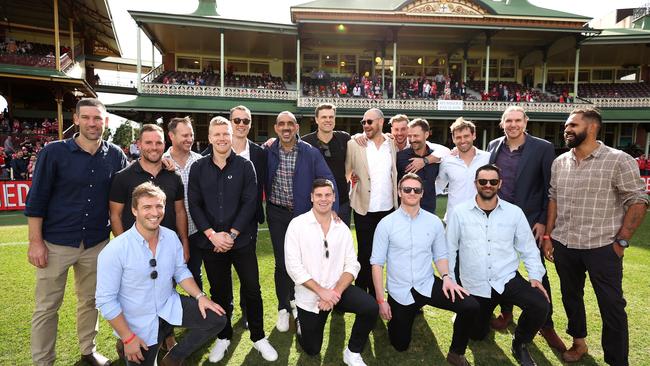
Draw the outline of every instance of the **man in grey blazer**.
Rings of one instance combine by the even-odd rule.
[[[554,146],[548,141],[532,136],[526,132],[527,123],[529,118],[522,107],[514,105],[507,108],[503,113],[500,124],[505,136],[496,139],[490,142],[487,150],[490,154],[490,163],[497,165],[502,171],[502,185],[498,193],[499,197],[504,200],[516,205],[523,210],[539,247],[545,230],[551,167],[552,163],[555,158]],[[552,303],[546,321],[540,332],[550,346],[560,352],[564,352],[566,347],[555,331],[552,319]],[[492,327],[499,330],[505,329],[512,320],[512,304],[501,303],[501,314],[491,322]],[[546,273],[541,282],[551,298],[550,284]]]

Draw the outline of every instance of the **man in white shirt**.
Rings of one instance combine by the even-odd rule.
[[[490,154],[477,148],[473,145],[476,138],[476,128],[474,123],[466,120],[460,116],[450,127],[452,138],[458,152],[458,155],[450,155],[443,157],[438,175],[438,178],[442,187],[448,186],[448,198],[445,219],[452,214],[454,207],[463,202],[474,198],[477,192],[474,182],[476,170],[480,167],[489,163]]]
[[[357,314],[348,345],[344,352],[343,359],[345,364],[359,366],[365,365],[360,355],[376,322],[378,311],[378,306],[371,296],[358,287],[351,284],[359,272],[360,264],[356,259],[351,232],[344,222],[332,220],[333,215],[332,206],[335,199],[334,186],[332,182],[326,179],[317,179],[313,182],[311,197],[313,209],[293,219],[290,223],[286,232],[284,253],[287,272],[295,284],[295,299],[298,312],[297,329],[298,341],[305,352],[312,356],[319,354],[322,346],[324,326],[332,309]]]

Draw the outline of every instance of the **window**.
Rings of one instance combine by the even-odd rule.
[[[251,61],[249,67],[250,73],[255,73],[259,74],[264,73],[268,73],[269,71],[269,63],[267,62],[261,62]]]
[[[183,57],[178,57],[177,60],[177,69],[179,70],[183,69],[194,70],[200,70],[201,68],[200,63],[200,59],[197,57],[191,57],[185,56]]]
[[[220,60],[218,59],[203,59],[203,70],[211,70],[216,73],[219,73],[220,69]]]
[[[356,59],[356,55],[341,55],[340,62],[340,72],[346,74],[352,74],[356,72],[356,66],[357,64]]]
[[[336,54],[322,54],[321,57],[321,69],[329,73],[338,73],[338,55]]]
[[[550,83],[566,83],[567,81],[567,73],[564,69],[564,71],[560,70],[559,71],[555,70],[557,71],[549,71],[547,75],[547,81]]]
[[[589,70],[579,70],[578,75],[578,81],[581,82],[588,82],[590,81],[589,78],[590,73]]]
[[[302,72],[308,74],[318,70],[319,66],[319,54],[309,53],[304,53],[303,56]]]
[[[634,128],[632,124],[621,124],[620,127],[620,133],[618,147],[621,148],[625,148],[630,147],[633,143]]]
[[[248,62],[245,60],[228,60],[226,66],[226,71],[230,73],[236,74],[239,73],[248,73]]]
[[[609,69],[595,69],[593,70],[592,71],[592,80],[595,81],[609,81],[611,82],[613,78],[613,70]]]
[[[617,70],[616,72],[617,76],[616,79],[618,80],[631,81],[636,81],[637,77],[637,70],[635,69],[623,69],[621,70]]]
[[[501,60],[500,61],[500,75],[499,73],[500,78],[514,78],[515,76],[515,60],[513,59],[503,59]]]

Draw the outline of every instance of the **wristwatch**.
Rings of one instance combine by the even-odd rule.
[[[428,161],[426,157],[422,157],[423,161],[425,166],[428,165]]]
[[[230,232],[229,234],[233,241],[234,240],[235,240],[238,236],[239,235],[234,232]]]
[[[629,246],[629,242],[627,240],[620,238],[616,238],[615,241],[617,243],[622,247],[624,248],[628,248]]]

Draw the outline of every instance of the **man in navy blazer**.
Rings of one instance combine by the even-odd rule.
[[[503,130],[505,135],[490,142],[487,149],[490,154],[490,163],[496,164],[502,170],[503,180],[502,186],[498,193],[500,198],[516,205],[523,210],[537,242],[541,243],[545,228],[548,202],[548,194],[552,163],[555,158],[554,145],[547,141],[533,136],[526,132],[528,117],[525,111],[522,107],[514,105],[507,108],[504,112],[499,125]],[[549,345],[563,353],[567,349],[554,329],[552,318],[552,303],[546,322],[540,332]],[[494,329],[505,329],[512,320],[512,304],[502,303],[500,316],[491,322]],[[546,273],[541,281],[550,297],[550,284]]]
[[[267,170],[265,186],[266,198],[266,218],[268,223],[275,259],[275,285],[279,312],[276,327],[280,332],[286,332],[289,328],[290,311],[297,318],[297,311],[293,302],[294,292],[294,285],[286,270],[284,258],[284,239],[289,224],[292,219],[312,209],[311,195],[313,181],[318,178],[323,178],[335,182],[333,175],[320,151],[297,137],[299,126],[295,116],[290,111],[284,111],[277,116],[274,129],[278,137],[267,149]],[[333,212],[338,212],[339,195],[335,185],[336,198],[333,207]]]

